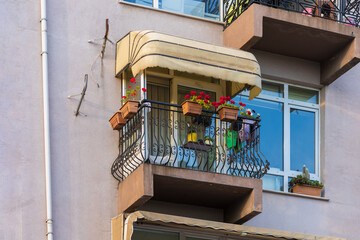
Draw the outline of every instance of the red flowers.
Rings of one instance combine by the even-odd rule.
[[[247,106],[246,105],[245,103],[239,102],[239,105],[243,107]]]
[[[205,95],[205,97],[204,97],[206,100],[210,100],[211,96],[209,95]]]
[[[198,98],[196,99],[201,100],[202,98],[202,96],[200,95],[196,97]]]
[[[191,91],[191,95],[194,96],[196,95],[196,91]]]
[[[145,92],[148,90],[146,88],[142,88],[142,91]]]
[[[136,83],[136,79],[135,78],[131,78],[130,82],[131,80],[131,83]]]
[[[235,104],[235,101],[231,100],[230,101],[231,104]]]
[[[190,99],[190,95],[186,95],[185,98],[186,99]]]
[[[127,99],[127,96],[122,96],[123,99]]]
[[[129,84],[128,88],[130,89],[131,87]]]
[[[204,92],[200,92],[201,97],[202,96],[205,96],[205,93]]]
[[[251,111],[247,111],[247,114],[250,116],[251,115]]]

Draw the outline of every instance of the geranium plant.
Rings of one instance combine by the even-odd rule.
[[[192,91],[191,91],[189,96],[189,94],[185,96],[185,100],[195,102],[201,105],[203,108],[208,109],[212,106],[210,100],[211,96],[207,94],[203,93],[205,92],[200,92],[198,96],[196,92],[197,91]]]
[[[256,113],[256,111],[249,108],[245,109],[246,105],[245,103],[239,102],[240,108],[239,106],[240,111],[240,115],[247,117],[254,118],[260,118],[260,114],[258,113]]]
[[[130,100],[136,101],[136,96],[137,98],[138,93],[140,90],[140,86],[134,86],[136,87],[132,89],[132,86],[130,85],[129,84],[128,89],[126,92],[126,95],[122,96],[122,100],[121,100],[123,103],[124,104]],[[130,81],[132,84],[136,84],[136,80],[135,78],[131,78]],[[145,92],[147,91],[146,88],[142,88],[141,91]]]
[[[239,109],[239,106],[235,105],[235,101],[231,100],[231,98],[229,97],[222,96],[221,98],[220,96],[220,101],[218,102],[213,102],[211,103],[216,109],[217,110],[221,109],[223,107],[228,107],[236,109]]]

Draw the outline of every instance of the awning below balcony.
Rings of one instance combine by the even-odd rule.
[[[127,35],[117,42],[116,71],[116,76],[120,76],[123,71],[130,67],[134,76],[142,70],[151,67],[161,67],[179,71],[187,72],[229,81],[228,90],[227,94],[233,96],[244,89],[250,89],[250,99],[256,97],[261,91],[261,76],[259,64],[253,54],[240,50],[218,46],[178,37],[147,30],[148,31],[130,31]]]
[[[204,220],[178,216],[142,211],[138,211],[127,215],[126,217],[122,214],[117,217],[112,219],[112,232],[113,240],[130,240],[133,233],[133,224],[136,222],[168,226],[175,228],[185,228],[202,232],[223,234],[229,234],[229,237],[233,236],[244,237],[247,239],[267,239],[271,240],[278,239],[305,240],[346,240],[342,238],[338,238],[304,234],[254,227],[225,223]]]

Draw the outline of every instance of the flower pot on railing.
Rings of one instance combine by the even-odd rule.
[[[109,121],[111,125],[113,130],[118,130],[122,129],[125,125],[127,121],[127,119],[124,119],[121,114],[120,112],[116,112],[110,119]]]
[[[187,100],[182,103],[182,106],[183,114],[187,116],[196,116],[201,114],[202,110],[202,106],[196,102]]]
[[[218,111],[219,117],[221,121],[232,122],[236,120],[237,120],[239,109],[231,107],[226,106],[222,106]]]
[[[190,132],[190,134],[189,132],[187,136],[188,142],[197,142],[197,133],[193,132]]]
[[[126,119],[130,119],[134,117],[138,110],[139,101],[128,100],[120,109],[122,116]]]

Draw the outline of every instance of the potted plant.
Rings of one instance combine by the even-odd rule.
[[[197,142],[197,130],[195,126],[191,126],[188,128],[188,132],[187,136],[188,142]]]
[[[205,144],[210,145],[214,145],[215,141],[214,139],[209,136],[205,136],[203,140]]]
[[[315,196],[319,197],[321,193],[322,187],[323,189],[323,184],[318,181],[314,180],[310,180],[310,176],[308,170],[304,164],[303,168],[303,172],[302,174],[292,178],[290,182],[290,186],[292,190],[293,193]]]
[[[110,119],[109,121],[111,125],[113,130],[118,130],[122,129],[122,128],[126,123],[127,121],[128,120],[123,118],[120,112],[116,112]]]
[[[127,87],[130,89],[126,92],[126,95],[122,96],[122,99],[123,105],[120,109],[123,118],[127,119],[131,119],[136,114],[138,110],[139,102],[136,98],[140,89],[140,86],[136,86],[134,89],[130,90],[132,87],[131,85]],[[136,84],[136,80],[135,78],[131,78],[131,83]],[[142,92],[146,92],[146,88],[142,88]]]
[[[202,108],[209,109],[211,105],[209,99],[210,101],[210,95],[205,95],[205,93],[201,91],[199,95],[196,94],[196,91],[191,91],[190,95],[185,95],[185,100],[182,104],[183,114],[187,116],[197,116],[201,114],[202,110]]]
[[[213,102],[212,105],[216,108],[219,115],[219,117],[221,121],[232,122],[236,120],[238,116],[239,107],[236,104],[235,106],[235,101],[231,100],[231,98],[230,97],[226,97],[222,96],[224,97],[220,97],[220,102]]]

